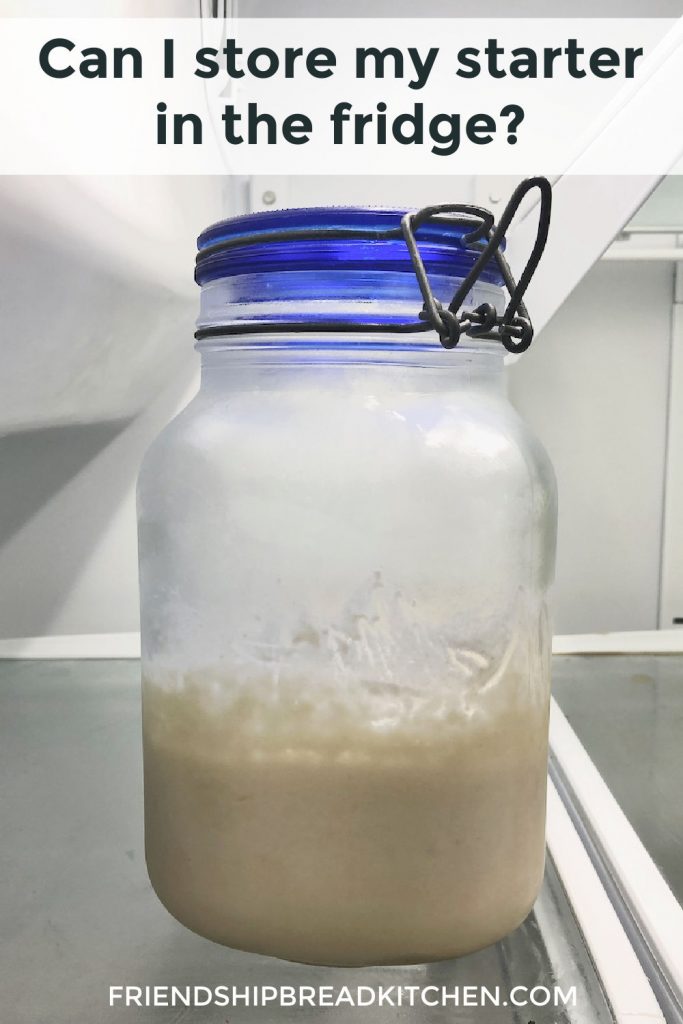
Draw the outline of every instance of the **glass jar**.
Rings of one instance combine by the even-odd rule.
[[[423,303],[403,240],[276,241],[223,249],[220,244],[246,234],[307,225],[398,225],[400,211],[325,209],[258,214],[223,222],[201,235],[197,279],[201,286],[201,389],[154,443],[145,458],[138,489],[142,621],[146,852],[151,883],[169,912],[194,931],[229,946],[304,962],[343,965],[416,963],[454,957],[493,943],[522,922],[535,900],[543,875],[550,646],[546,594],[553,575],[556,514],[554,477],[547,455],[506,399],[501,344],[464,338],[448,352],[435,335],[350,330],[361,321],[390,324],[413,319]],[[476,256],[456,228],[427,224],[417,238],[436,295],[447,302]],[[220,327],[335,319],[339,331],[225,334]],[[468,301],[503,306],[501,280],[491,264]]]

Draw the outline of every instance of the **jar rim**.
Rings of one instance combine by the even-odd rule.
[[[221,279],[251,274],[315,270],[335,273],[373,271],[414,274],[414,267],[404,237],[372,238],[367,235],[399,229],[403,217],[414,210],[385,207],[325,206],[321,207],[282,209],[245,214],[220,221],[206,228],[199,236],[195,279],[200,286]],[[419,227],[416,236],[427,274],[460,279],[466,277],[480,254],[480,248],[467,240],[471,227],[445,218],[426,222]],[[351,234],[355,231],[364,232],[364,237],[277,238],[277,234],[293,231],[314,231],[340,230]],[[504,282],[495,259],[491,259],[481,271],[479,280],[500,287]],[[253,241],[257,235],[263,235],[263,241]]]

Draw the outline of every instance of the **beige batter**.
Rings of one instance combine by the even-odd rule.
[[[547,700],[530,701],[520,680],[499,680],[499,697],[488,702],[486,714],[444,704],[442,698],[413,703],[385,721],[369,721],[349,703],[315,709],[296,697],[301,687],[256,686],[227,702],[222,695],[234,692],[231,682],[208,672],[165,680],[145,679],[144,692],[146,840],[148,870],[157,894],[175,918],[202,935],[232,947],[310,963],[348,965],[415,963],[459,956],[496,941],[524,920],[537,894],[543,874],[547,744]]]

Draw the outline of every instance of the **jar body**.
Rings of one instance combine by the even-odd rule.
[[[143,466],[138,489],[142,617],[146,846],[149,875],[164,905],[188,927],[225,945],[311,963],[360,964],[423,962],[457,956],[494,942],[523,921],[536,896],[543,874],[550,640],[545,601],[554,566],[555,490],[549,460],[504,397],[500,353],[461,349],[414,356],[348,352],[207,352],[199,395],[153,444]]]

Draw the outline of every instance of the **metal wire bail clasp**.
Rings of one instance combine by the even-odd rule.
[[[551,214],[552,192],[550,182],[541,176],[524,180],[514,191],[497,225],[491,211],[467,204],[448,204],[426,207],[416,213],[407,213],[401,220],[401,230],[411,258],[423,300],[423,308],[418,316],[437,332],[444,348],[451,349],[457,345],[463,332],[472,337],[499,340],[508,351],[518,353],[525,351],[533,339],[533,327],[523,297],[537,267],[546,244]],[[466,245],[480,245],[481,250],[473,266],[460,285],[447,308],[434,296],[415,236],[421,225],[434,220],[472,229],[461,238]],[[526,194],[536,187],[540,193],[539,219],[535,242],[519,281],[515,282],[500,245],[511,222]],[[487,302],[472,311],[460,313],[460,309],[490,259],[495,259],[510,296],[508,304],[502,316]]]

